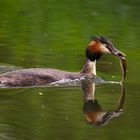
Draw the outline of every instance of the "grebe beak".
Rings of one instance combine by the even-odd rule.
[[[124,60],[126,55],[122,52],[118,50],[114,47],[111,45],[107,45],[108,50],[109,48],[110,53],[118,57],[119,57],[119,58]]]

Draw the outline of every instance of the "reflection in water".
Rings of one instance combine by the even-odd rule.
[[[90,80],[86,81],[83,81],[82,83],[82,87],[84,99],[83,112],[84,110],[85,117],[87,121],[88,122],[97,126],[103,126],[107,124],[111,118],[118,117],[122,113],[125,97],[125,92],[124,85],[121,85],[121,93],[119,101],[117,108],[112,111],[108,111],[103,109],[100,104],[98,100],[96,99],[95,98],[95,83],[94,83]]]

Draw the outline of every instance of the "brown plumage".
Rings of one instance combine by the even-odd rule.
[[[53,82],[61,80],[65,78],[66,79],[74,79],[80,77],[81,74],[77,72],[67,72],[59,70],[53,69],[37,68],[31,68],[29,69],[22,69],[9,72],[5,73],[0,75],[0,84],[3,84],[3,86],[13,86],[11,87],[20,86],[33,86],[46,85]]]

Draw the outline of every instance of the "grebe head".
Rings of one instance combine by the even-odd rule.
[[[120,58],[121,59],[125,59],[125,54],[118,50],[113,46],[112,42],[103,36],[94,36],[92,39],[92,40],[89,44],[86,49],[86,56],[89,60],[93,61],[97,60],[104,54],[105,54],[109,53],[114,55]]]

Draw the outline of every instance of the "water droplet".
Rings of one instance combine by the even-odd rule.
[[[42,95],[44,94],[40,92],[37,94]]]
[[[68,100],[69,103],[71,103],[71,100]]]
[[[68,119],[68,117],[65,117],[66,122]]]
[[[44,33],[44,36],[47,37],[49,35],[46,33]]]
[[[41,108],[44,109],[45,107],[45,105],[42,105]]]

